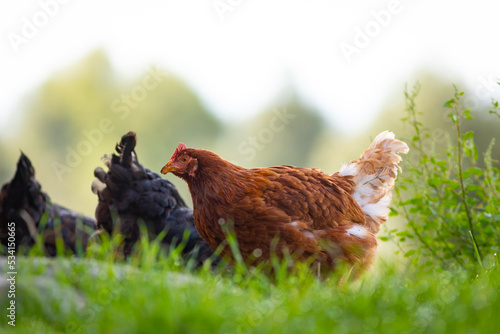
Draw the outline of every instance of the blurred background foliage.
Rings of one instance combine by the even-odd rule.
[[[0,137],[0,183],[7,182],[13,175],[20,149],[28,155],[35,167],[37,179],[56,202],[93,217],[97,198],[90,190],[94,168],[103,165],[100,159],[103,155],[112,153],[121,136],[131,130],[138,133],[138,145],[136,149],[140,162],[157,173],[167,161],[179,142],[184,142],[187,146],[212,150],[228,160],[246,167],[254,167],[284,164],[320,168],[327,172],[336,172],[343,163],[359,156],[377,133],[389,129],[402,139],[407,139],[408,130],[400,120],[405,114],[403,88],[389,95],[387,103],[370,129],[361,135],[348,134],[325,121],[317,110],[303,102],[293,87],[289,87],[255,118],[237,124],[224,122],[214,115],[187,84],[166,69],[151,68],[141,76],[132,80],[123,79],[113,68],[104,52],[97,50],[73,66],[62,69],[26,98],[19,114],[19,128],[10,137]],[[446,142],[446,135],[452,128],[443,108],[439,108],[454,91],[449,81],[445,81],[426,72],[416,74],[423,86],[417,101],[420,111],[426,111],[420,120],[426,125],[432,124],[432,145]],[[493,135],[499,136],[498,125],[488,118],[489,101],[481,101],[473,112],[477,121],[473,123],[479,152],[484,152]],[[168,179],[175,183],[184,198],[190,203],[190,196],[184,182],[169,174]],[[500,159],[500,151],[497,147],[493,153],[495,159]]]

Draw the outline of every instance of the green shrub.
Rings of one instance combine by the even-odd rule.
[[[490,268],[494,265],[500,246],[500,172],[497,161],[493,161],[492,154],[495,144],[494,137],[486,151],[481,156],[474,141],[474,133],[462,131],[464,122],[473,122],[471,111],[462,107],[461,100],[464,93],[458,91],[456,87],[454,96],[443,104],[450,122],[450,127],[442,138],[433,138],[436,129],[428,129],[420,122],[418,116],[422,114],[416,110],[415,101],[421,86],[417,83],[411,92],[405,91],[407,116],[401,120],[411,127],[411,137],[408,141],[410,148],[410,156],[402,165],[404,172],[398,182],[392,215],[401,215],[405,221],[405,229],[392,229],[384,240],[394,240],[411,260],[416,264],[426,266],[436,264],[445,268],[457,264],[461,266],[470,267],[478,264]],[[499,116],[497,101],[493,101],[493,108],[490,113]]]

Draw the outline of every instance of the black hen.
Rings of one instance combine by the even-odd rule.
[[[4,184],[0,193],[0,241],[6,248],[10,241],[8,228],[15,224],[15,239],[16,251],[21,245],[31,248],[35,243],[36,238],[40,235],[43,237],[45,254],[49,256],[56,256],[56,238],[61,235],[66,250],[77,253],[77,249],[85,251],[91,233],[93,233],[96,227],[94,220],[69,210],[56,204],[51,203],[49,196],[41,190],[41,186],[35,178],[35,172],[30,161],[27,156],[21,153],[14,178],[8,183]]]
[[[98,195],[99,200],[96,212],[97,226],[112,234],[114,229],[118,229],[124,239],[123,252],[126,257],[131,254],[134,245],[140,237],[139,224],[140,220],[144,222],[150,237],[155,238],[163,231],[167,233],[161,241],[163,245],[178,247],[185,238],[185,232],[189,232],[182,252],[186,259],[194,258],[196,265],[200,265],[207,259],[213,255],[213,251],[197,232],[194,224],[193,211],[187,207],[174,185],[157,174],[145,168],[139,163],[135,152],[136,136],[135,132],[129,132],[121,138],[121,142],[115,146],[117,154],[110,156],[104,156],[104,161],[109,170],[107,174],[101,167],[95,169],[94,173],[97,179],[92,186],[93,192]],[[113,218],[113,211],[119,216],[114,221],[120,226],[114,226]]]

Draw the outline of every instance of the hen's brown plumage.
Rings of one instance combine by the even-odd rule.
[[[288,252],[301,261],[313,256],[316,261],[329,268],[334,268],[337,262],[346,261],[351,264],[358,263],[365,266],[371,263],[377,244],[375,234],[378,229],[371,225],[385,221],[390,191],[394,184],[400,158],[396,153],[407,151],[407,145],[395,139],[392,133],[384,132],[377,137],[372,145],[359,160],[351,162],[338,173],[328,175],[319,170],[287,166],[247,169],[231,164],[212,152],[187,148],[181,143],[167,165],[163,168],[162,173],[172,172],[187,181],[193,199],[196,227],[202,237],[215,249],[226,239],[221,223],[230,222],[233,226],[239,248],[245,262],[251,264],[269,259],[273,250],[279,257]],[[233,257],[227,245],[222,255],[232,263]]]

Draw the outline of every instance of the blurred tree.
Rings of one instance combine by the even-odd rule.
[[[206,110],[192,91],[178,79],[154,67],[149,68],[139,80],[129,84],[120,82],[103,50],[97,50],[77,64],[54,75],[35,93],[25,107],[23,126],[13,142],[30,157],[37,172],[37,178],[53,199],[74,209],[92,216],[97,200],[90,190],[94,168],[101,165],[100,159],[103,155],[112,153],[115,145],[123,134],[131,130],[138,132],[139,142],[137,149],[141,161],[146,167],[158,172],[180,141],[184,141],[191,146],[211,148],[221,129],[219,122]],[[188,197],[187,188],[182,190],[184,197]],[[15,161],[8,161],[9,165],[14,165]]]
[[[112,99],[118,95],[117,79],[103,50],[97,50],[78,63],[53,75],[33,95],[26,104],[23,113],[24,121],[20,131],[14,141],[30,158],[35,167],[37,177],[45,190],[57,201],[91,215],[96,201],[89,188],[93,178],[92,171],[102,155],[102,147],[108,147],[117,140],[108,136],[113,126],[110,107]]]
[[[424,148],[430,150],[434,145],[438,150],[445,147],[448,139],[447,134],[451,132],[453,139],[455,128],[448,115],[451,111],[443,106],[444,102],[453,97],[454,88],[451,82],[428,72],[421,72],[416,75],[419,79],[421,86],[420,92],[416,100],[416,107],[419,114],[418,119],[429,132],[431,137],[424,139]],[[491,105],[489,101],[482,100],[474,97],[476,105],[467,106],[467,97],[473,95],[474,91],[468,91],[467,87],[460,82],[454,82],[459,90],[465,92],[463,99],[466,108],[471,108],[472,114],[477,119],[473,122],[463,122],[464,131],[474,130],[475,134],[475,139],[479,152],[483,152],[487,149],[492,137],[496,137],[496,141],[500,146],[500,125],[488,111]],[[408,133],[412,133],[408,124],[404,124],[400,119],[407,117],[403,92],[405,87],[402,87],[400,92],[395,93],[389,100],[377,120],[368,132],[373,137],[380,132],[386,130],[394,131],[400,139],[410,140]],[[493,151],[493,157],[500,160],[500,148]],[[414,82],[410,82],[407,87],[410,92],[413,88]]]
[[[495,144],[493,148],[492,155],[493,159],[497,162],[497,167],[500,167],[500,144],[500,121],[497,116],[490,114],[489,111],[491,107],[490,101],[481,101],[480,105],[477,108],[471,109],[472,116],[475,117],[473,122],[464,122],[464,131],[474,131],[474,139],[478,148],[478,152],[482,153],[485,152],[493,137],[495,140]],[[482,157],[480,157],[481,166],[483,166]]]
[[[117,132],[123,134],[131,130],[135,131],[139,137],[136,151],[142,164],[153,171],[158,173],[171,156],[180,142],[184,142],[188,147],[200,148],[214,150],[214,145],[223,130],[223,126],[201,102],[195,93],[182,81],[171,73],[167,73],[153,67],[146,72],[143,77],[128,89],[126,94],[114,101],[112,110],[117,113]],[[191,198],[186,183],[173,175],[168,175],[167,178],[176,185],[182,197],[190,204]],[[139,91],[146,91],[145,98],[140,97]],[[127,95],[131,97],[132,103],[126,103]],[[116,140],[120,139],[118,134]]]
[[[317,112],[300,101],[295,93],[289,99],[281,99],[280,103],[275,103],[280,107],[270,108],[259,115],[247,125],[236,128],[231,134],[226,146],[228,152],[227,159],[246,167],[259,167],[288,164],[299,166],[307,166],[311,156],[322,133],[325,129],[323,119]]]
[[[148,92],[147,99],[131,111],[129,116],[125,116],[126,120],[125,125],[121,127],[125,133],[126,127],[132,124],[139,137],[139,150],[141,147],[141,158],[145,163],[157,165],[160,169],[166,163],[177,146],[179,142],[183,142],[189,147],[213,149],[215,142],[221,133],[223,126],[207,109],[192,90],[178,78],[171,74],[164,74],[158,86]]]
[[[12,173],[10,173],[12,169],[8,167],[8,159],[6,159],[7,153],[7,151],[5,145],[1,140],[0,142],[0,157],[2,157],[0,161],[0,186],[12,178],[13,175],[9,175]]]
[[[427,72],[424,72],[416,76],[421,85],[420,93],[416,101],[417,109],[421,114],[419,119],[424,125],[424,127],[444,130],[450,127],[446,115],[446,110],[442,107],[443,103],[453,95],[454,91],[453,87],[450,83],[439,77]],[[405,104],[404,87],[400,87],[400,89],[390,95],[386,104],[382,109],[378,118],[374,123],[368,132],[374,138],[380,131],[389,130],[395,132],[397,136],[403,138],[409,131],[401,119],[407,116],[405,109]],[[414,82],[410,82],[406,85],[410,92],[413,88]],[[404,139],[412,139],[407,137]]]
[[[57,73],[42,86],[29,103],[25,112],[25,123],[19,137],[20,143],[29,142],[31,147],[34,143],[46,149],[54,150],[59,158],[64,158],[65,150],[68,145],[76,145],[81,138],[80,133],[83,129],[94,129],[99,120],[110,112],[110,106],[112,99],[118,94],[118,88],[115,82],[115,77],[108,60],[103,51],[99,50],[91,54],[82,61],[72,67]]]

